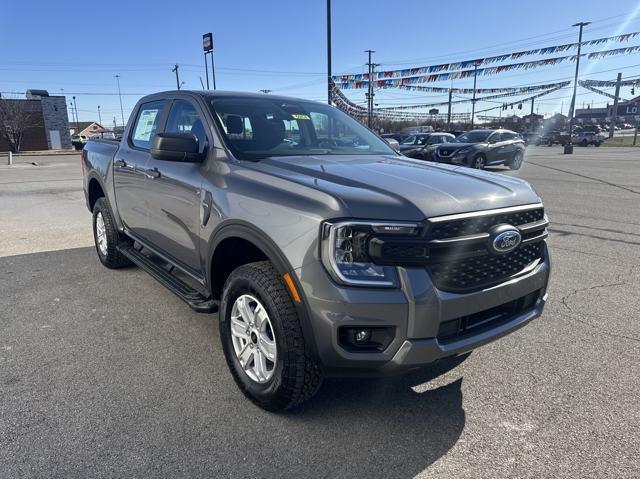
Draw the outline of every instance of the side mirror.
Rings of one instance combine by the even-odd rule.
[[[150,154],[154,159],[166,161],[187,162],[198,162],[203,160],[205,155],[199,152],[199,146],[197,137],[191,133],[159,133],[154,138],[150,150]]]

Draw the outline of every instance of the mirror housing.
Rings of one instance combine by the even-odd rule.
[[[191,133],[159,133],[154,138],[150,150],[150,154],[154,159],[166,161],[187,162],[199,162],[204,159],[205,154],[199,152],[199,146],[197,137]]]

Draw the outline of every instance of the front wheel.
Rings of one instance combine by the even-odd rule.
[[[602,142],[595,142],[594,145],[596,147],[600,147],[601,143]]]
[[[247,264],[239,267],[231,273],[224,286],[219,317],[220,334],[226,361],[234,379],[241,391],[254,403],[266,410],[277,411],[290,409],[313,397],[322,383],[322,371],[310,355],[303,336],[298,315],[282,279],[270,263],[266,261]]]
[[[480,154],[480,155],[475,156],[471,163],[471,167],[475,169],[484,169],[486,165],[486,159],[484,155]]]
[[[521,167],[523,162],[524,156],[522,152],[518,151],[519,152],[516,152],[513,158],[508,165],[511,170],[517,170]]]

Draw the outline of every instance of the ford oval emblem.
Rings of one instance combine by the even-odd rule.
[[[500,232],[495,236],[492,242],[492,246],[495,252],[499,254],[502,254],[510,252],[517,248],[521,242],[522,237],[519,231],[515,229],[507,229]]]

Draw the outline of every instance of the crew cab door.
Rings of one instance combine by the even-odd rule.
[[[127,137],[123,139],[114,159],[113,168],[113,173],[116,203],[119,215],[127,230],[139,236],[144,236],[148,221],[148,204],[145,192],[146,176],[145,171],[150,157],[149,150],[152,140],[161,124],[165,106],[165,100],[156,100],[140,105]]]
[[[200,202],[201,176],[200,169],[203,163],[193,162],[158,160],[151,157],[146,167],[147,194],[149,203],[149,226],[148,233],[145,237],[155,249],[197,276],[202,276],[202,266],[200,262]],[[209,143],[204,125],[204,118],[197,104],[186,98],[174,99],[170,104],[164,133],[191,133],[197,137],[201,154],[207,150]]]

